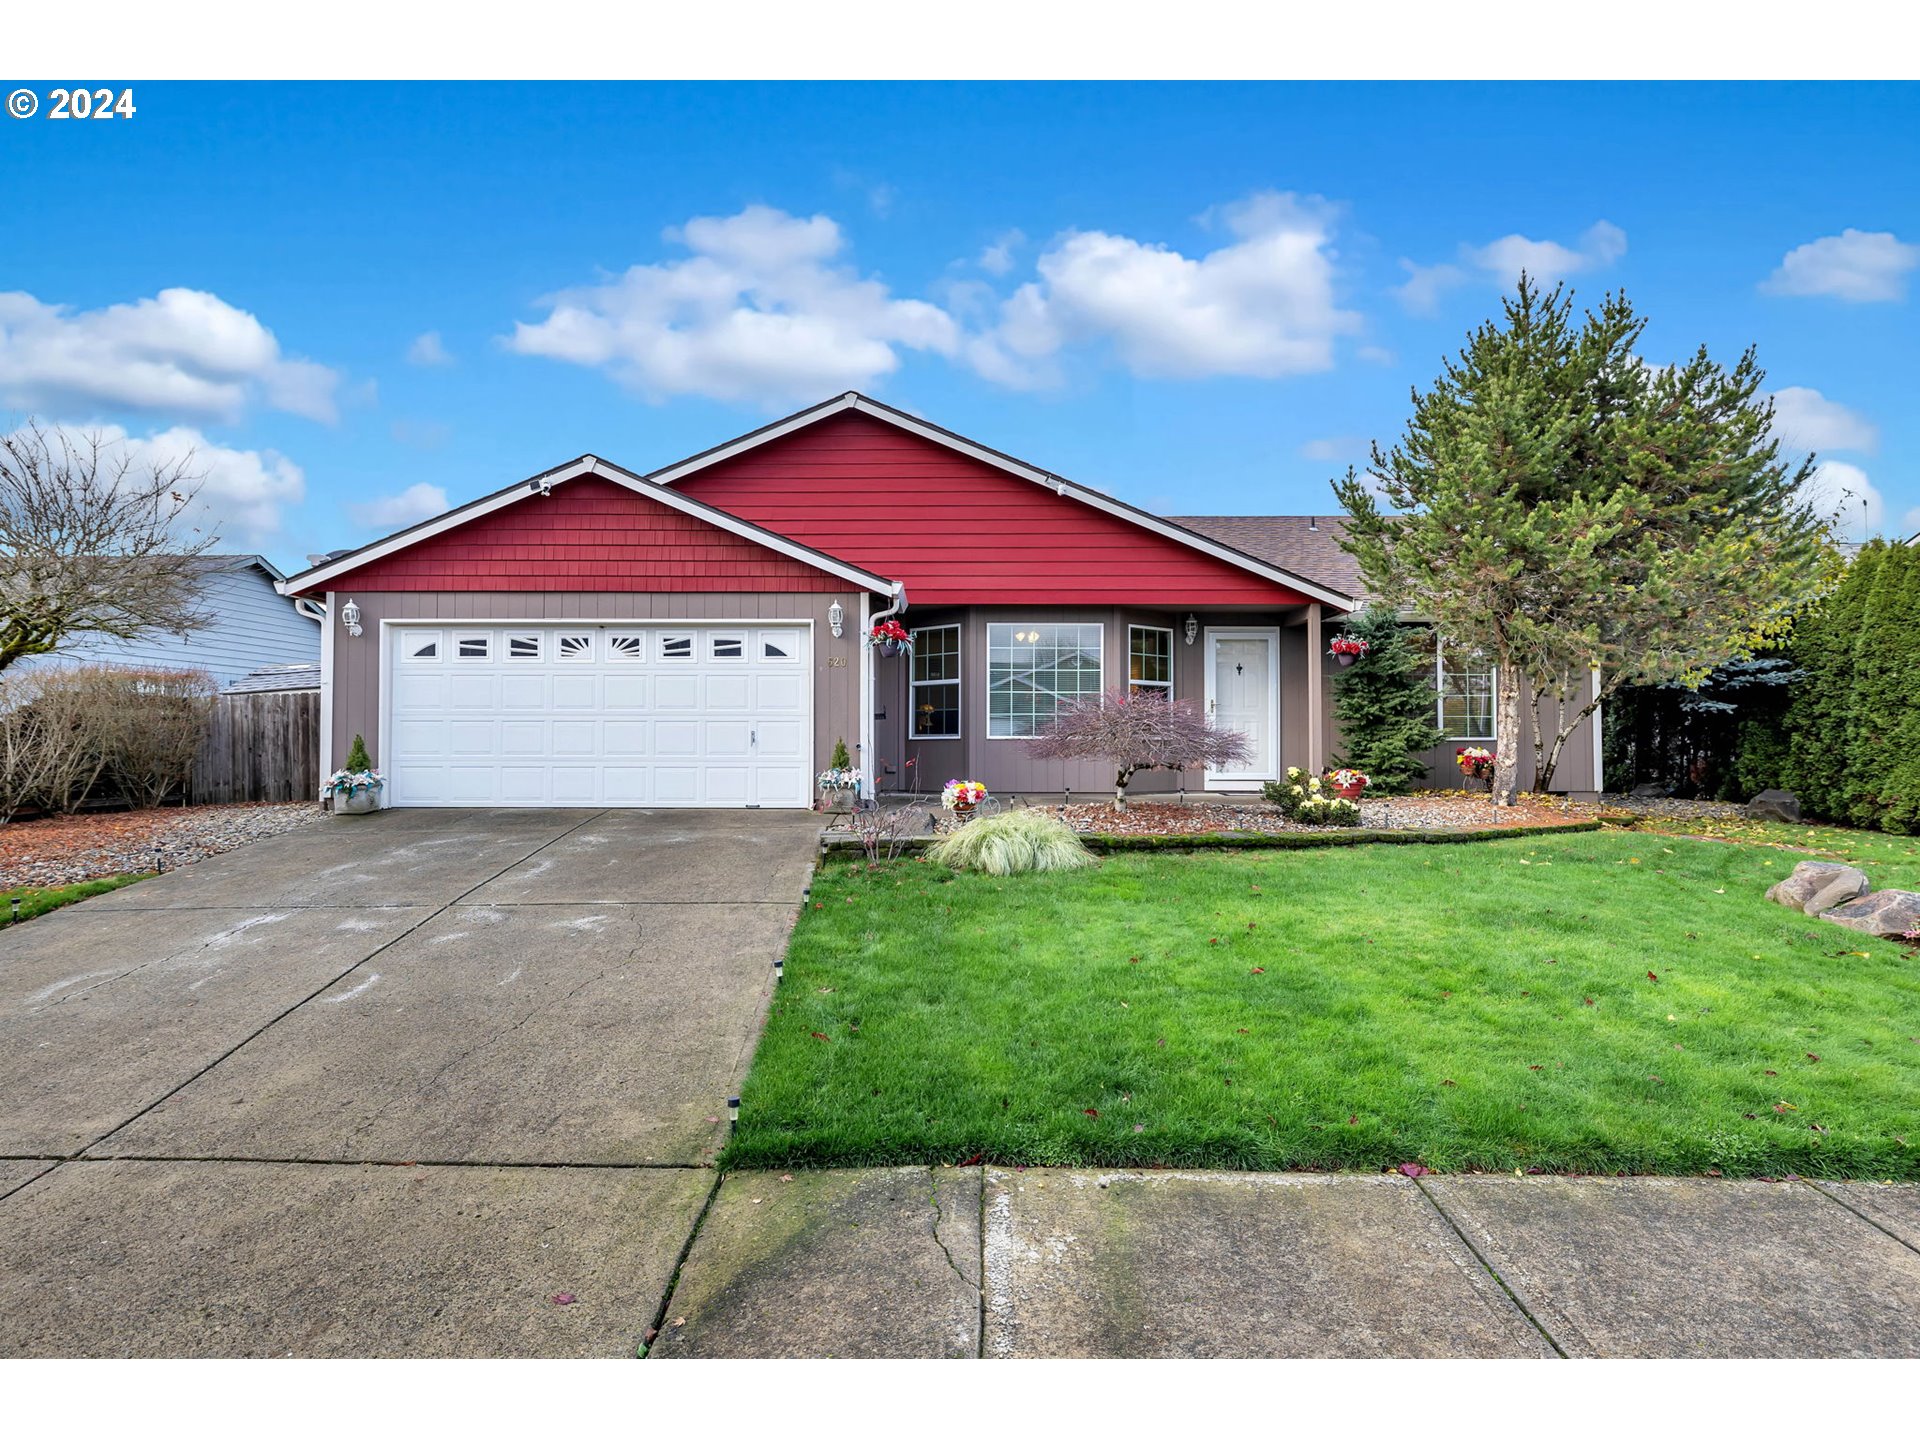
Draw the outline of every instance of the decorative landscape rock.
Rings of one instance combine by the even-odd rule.
[[[1653,782],[1647,782],[1635,786],[1629,793],[1630,798],[1637,799],[1646,799],[1667,798],[1670,792],[1666,786]]]
[[[1769,789],[1761,792],[1749,802],[1745,812],[1750,819],[1768,819],[1792,823],[1800,823],[1802,819],[1799,802],[1793,792],[1777,789]]]
[[[1839,885],[1852,887],[1827,902],[1829,907],[1859,897],[1868,891],[1870,882],[1864,872],[1854,867],[1835,862],[1807,861],[1796,865],[1792,874],[1766,891],[1766,898],[1780,904],[1814,913],[1809,904],[1828,889]]]
[[[1866,876],[1856,870],[1836,877],[1830,881],[1802,906],[1805,915],[1815,916],[1859,898],[1867,893],[1870,887]]]
[[[1889,939],[1899,939],[1920,928],[1920,893],[1884,889],[1823,913],[1822,918],[1864,934]]]

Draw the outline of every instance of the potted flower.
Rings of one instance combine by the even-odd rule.
[[[987,787],[981,782],[955,779],[950,781],[942,788],[941,803],[959,819],[965,820],[990,796]]]
[[[336,814],[363,814],[378,810],[380,803],[380,792],[384,787],[384,777],[372,765],[362,736],[356,734],[344,767],[330,775],[322,786],[321,797]]]
[[[1369,777],[1356,769],[1343,767],[1332,771],[1325,777],[1338,796],[1351,801],[1358,799],[1369,781]]]
[[[891,657],[910,652],[912,648],[911,635],[897,619],[886,619],[873,626],[868,637],[868,642],[884,656]]]
[[[1357,659],[1367,654],[1370,649],[1370,643],[1364,639],[1343,634],[1333,639],[1330,643],[1329,650],[1341,667],[1351,666]]]
[[[1465,778],[1486,782],[1490,793],[1495,761],[1494,752],[1478,745],[1459,748],[1456,753],[1456,762]]]
[[[843,737],[837,740],[830,759],[829,767],[816,777],[816,785],[823,795],[822,808],[834,812],[850,811],[861,782],[860,774],[853,764]]]

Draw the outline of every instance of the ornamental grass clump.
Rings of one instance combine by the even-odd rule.
[[[937,842],[928,852],[929,859],[954,869],[979,871],[998,876],[1037,871],[1071,870],[1095,864],[1094,858],[1065,822],[1036,809],[1019,809],[973,821]]]

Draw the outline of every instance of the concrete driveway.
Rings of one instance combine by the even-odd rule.
[[[710,1168],[766,1009],[772,971],[811,875],[819,824],[808,812],[403,811],[320,825],[247,847],[0,933],[0,1306],[0,1355],[632,1354],[652,1323],[714,1181]]]

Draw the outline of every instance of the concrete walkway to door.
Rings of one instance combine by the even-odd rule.
[[[812,872],[819,820],[805,811],[399,811],[307,827],[0,932],[0,1333],[0,1355],[633,1355],[651,1325],[715,1180],[710,1165],[767,1007],[772,973]]]

